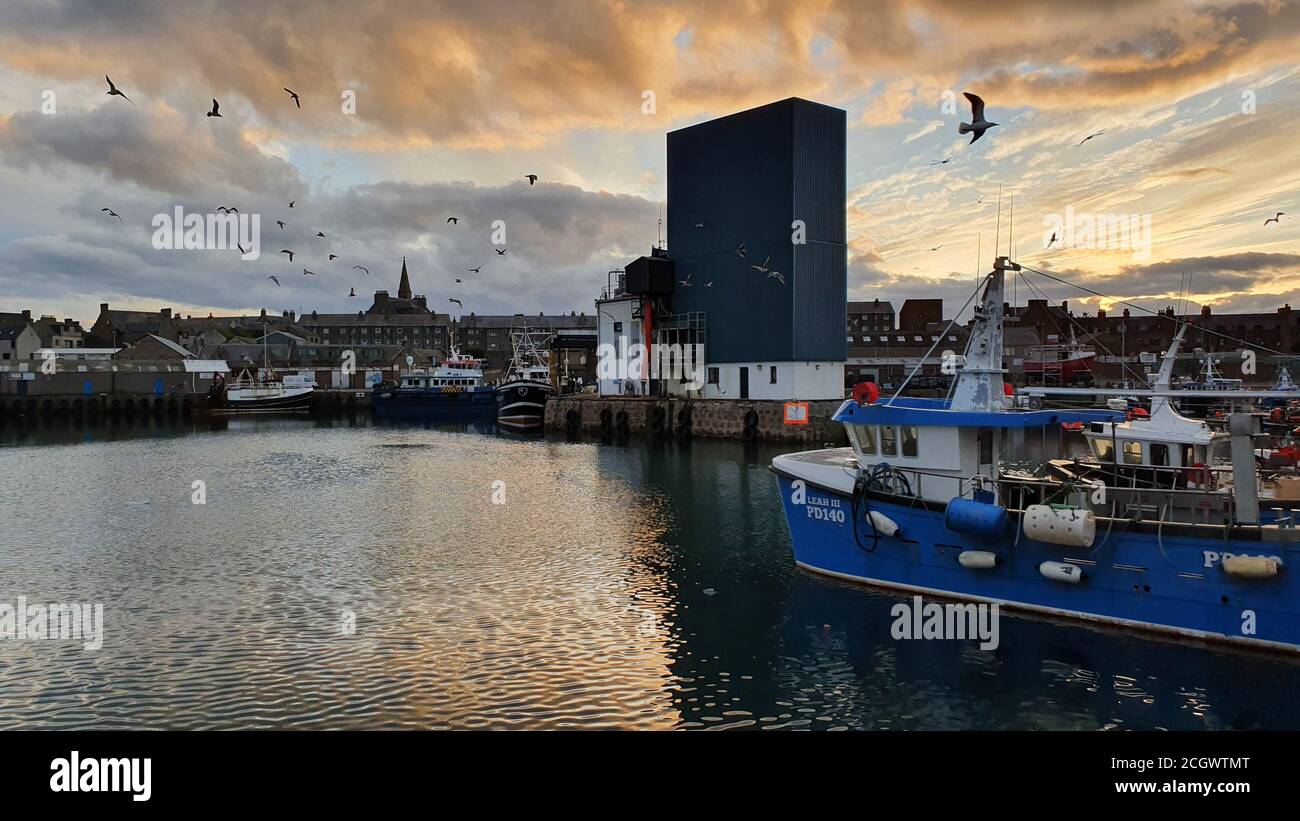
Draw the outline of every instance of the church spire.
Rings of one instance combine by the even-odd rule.
[[[412,294],[405,257],[403,257],[403,261],[399,286],[397,294],[398,298],[408,300],[412,298]]]

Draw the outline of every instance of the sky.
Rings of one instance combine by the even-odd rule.
[[[1123,298],[1144,306],[1269,311],[1300,300],[1300,14],[1297,2],[819,0],[363,2],[359,0],[68,2],[8,0],[0,6],[0,309],[94,320],[100,305],[184,314],[363,310],[379,287],[393,291],[406,256],[414,290],[443,312],[453,297],[476,314],[590,311],[608,272],[649,251],[665,204],[666,132],[793,95],[844,108],[848,124],[849,299],[945,297],[947,315],[956,314],[996,252],[1105,296],[1027,274],[1007,286],[1015,301],[1041,296],[1089,312]],[[219,205],[260,217],[260,254],[157,248],[156,215],[213,212]],[[975,144],[957,128],[971,117],[965,91],[982,95],[993,127]],[[129,99],[108,95],[105,74]],[[222,117],[206,117],[216,97]]]

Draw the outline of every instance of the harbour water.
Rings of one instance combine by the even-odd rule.
[[[733,442],[599,444],[497,437],[490,424],[378,425],[368,419],[313,421],[304,417],[176,425],[151,421],[0,428],[0,519],[3,523],[0,601],[103,602],[104,646],[87,652],[78,641],[0,641],[0,728],[432,728],[1171,729],[1300,729],[1300,662],[1003,614],[998,648],[980,651],[976,641],[902,641],[891,638],[892,608],[902,597],[817,577],[796,569],[769,462],[778,449]]]

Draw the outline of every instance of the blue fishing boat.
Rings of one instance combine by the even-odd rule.
[[[374,408],[377,413],[415,415],[444,412],[467,413],[495,413],[497,405],[497,389],[483,384],[483,374],[480,360],[458,353],[454,348],[450,356],[436,367],[428,369],[413,369],[402,372],[398,381],[381,382],[372,391]]]
[[[917,593],[999,604],[1005,608],[1164,632],[1181,636],[1292,651],[1300,650],[1300,581],[1287,569],[1300,555],[1297,510],[1275,510],[1269,521],[1260,521],[1260,481],[1253,450],[1258,418],[1233,413],[1229,429],[1230,462],[1219,468],[1227,474],[1211,488],[1198,481],[1136,482],[1120,473],[1099,473],[1060,451],[1062,423],[1118,424],[1124,415],[1106,410],[1047,410],[1033,407],[1006,388],[1003,364],[1003,299],[1005,275],[1020,267],[1003,256],[983,281],[964,360],[947,399],[881,398],[873,384],[858,385],[833,418],[845,425],[851,446],[784,455],[773,459],[797,565],[820,574]],[[1187,466],[1146,465],[1150,471],[1186,476]]]

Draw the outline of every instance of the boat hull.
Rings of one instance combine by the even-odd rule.
[[[1140,524],[1107,534],[1100,525],[1092,549],[1062,547],[1019,536],[1020,519],[1013,515],[1005,533],[990,541],[947,529],[943,506],[896,502],[872,493],[864,497],[867,509],[882,514],[899,525],[896,536],[876,535],[860,506],[855,538],[852,497],[846,492],[816,485],[775,469],[797,564],[808,570],[858,582],[924,594],[986,602],[1033,613],[1121,625],[1206,640],[1300,652],[1300,580],[1285,569],[1300,556],[1295,545],[1241,537],[1212,541],[1171,528],[1162,533],[1149,532]],[[1272,579],[1245,579],[1226,574],[1221,563],[1229,555],[1274,556],[1284,569]],[[1044,561],[1071,564],[1082,570],[1082,580],[1074,584],[1048,579],[1038,569]],[[997,554],[996,567],[972,570],[958,563],[959,553],[979,550]]]
[[[229,397],[230,396],[213,398],[212,412],[224,414],[266,413],[280,413],[303,412],[310,410],[313,392],[309,390],[286,395],[241,399]]]
[[[497,420],[499,425],[507,429],[520,432],[533,432],[542,430],[544,424],[545,404],[548,398],[556,392],[549,384],[528,380],[515,380],[500,386],[497,395]]]
[[[468,388],[452,386],[426,388],[377,388],[372,392],[375,413],[413,415],[442,412],[491,413],[496,411],[496,390],[489,387]]]

